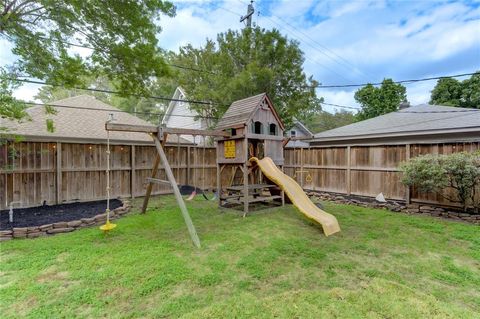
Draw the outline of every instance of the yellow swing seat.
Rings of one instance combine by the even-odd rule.
[[[103,225],[99,227],[101,231],[107,232],[114,229],[117,225],[112,223],[111,224],[109,220],[107,220],[107,222]]]

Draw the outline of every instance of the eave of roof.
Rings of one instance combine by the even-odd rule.
[[[370,138],[390,137],[431,134],[456,133],[478,131],[480,126],[480,110],[431,105],[419,105],[363,121],[326,131],[315,134],[312,142],[320,141],[345,140],[354,140]]]
[[[314,135],[303,123],[296,119],[294,121],[294,125],[298,126],[303,132],[313,137]]]
[[[410,131],[407,135],[403,132],[384,133],[370,134],[343,136],[317,137],[307,140],[312,143],[315,143],[325,141],[344,141],[353,140],[368,139],[383,138],[405,136],[412,136],[435,135],[445,134],[460,133],[465,133],[478,132],[480,137],[480,126],[476,127],[469,127],[448,129],[436,130],[426,130]]]
[[[235,101],[232,103],[218,123],[216,127],[218,129],[224,129],[233,128],[246,125],[251,119],[262,102],[266,99],[268,105],[278,122],[283,131],[284,130],[284,126],[283,122],[276,111],[270,99],[266,93],[262,93],[260,94]]]
[[[166,124],[166,123],[170,118],[172,112],[176,105],[177,105],[178,101],[170,101],[170,102],[164,115],[161,122],[162,124]],[[185,92],[182,87],[178,86],[175,90],[174,95],[173,93],[172,99],[179,99],[179,96],[182,95],[185,97],[186,96]],[[197,112],[193,111],[191,112],[195,112],[196,113]]]

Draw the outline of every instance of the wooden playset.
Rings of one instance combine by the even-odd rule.
[[[284,147],[287,142],[284,137],[284,125],[267,95],[265,93],[233,102],[219,122],[215,130],[204,130],[173,128],[145,125],[129,125],[108,121],[105,126],[107,131],[143,132],[149,134],[153,139],[157,150],[157,154],[153,165],[151,177],[147,179],[147,188],[141,212],[145,214],[154,183],[167,184],[171,186],[195,246],[200,247],[200,241],[188,212],[186,205],[164,150],[164,146],[169,134],[200,136],[209,136],[215,138],[217,143],[217,196],[220,207],[242,207],[244,217],[254,205],[271,203],[285,205],[285,193],[292,202],[305,216],[322,225],[325,234],[329,235],[341,230],[335,217],[321,210],[311,202],[302,189],[293,179],[283,173],[282,168],[284,161]],[[161,162],[167,176],[167,180],[158,179],[156,175]],[[198,189],[193,186],[194,192]]]

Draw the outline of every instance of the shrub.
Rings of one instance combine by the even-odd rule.
[[[414,186],[420,191],[436,193],[452,202],[460,203],[465,211],[470,204],[474,207],[475,211],[478,211],[480,204],[478,193],[480,185],[480,151],[472,153],[463,152],[447,155],[425,155],[416,157],[401,165],[403,173],[403,184],[410,186]],[[448,188],[455,190],[455,196],[451,196],[443,191]]]

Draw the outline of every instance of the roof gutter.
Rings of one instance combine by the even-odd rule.
[[[458,128],[449,129],[437,130],[426,130],[405,132],[385,133],[366,134],[360,135],[335,136],[323,137],[314,137],[308,141],[311,142],[334,141],[347,140],[353,140],[368,139],[379,138],[396,137],[400,137],[404,136],[407,137],[411,136],[432,135],[440,134],[465,133],[471,133],[478,132],[480,138],[480,126],[476,127]]]

